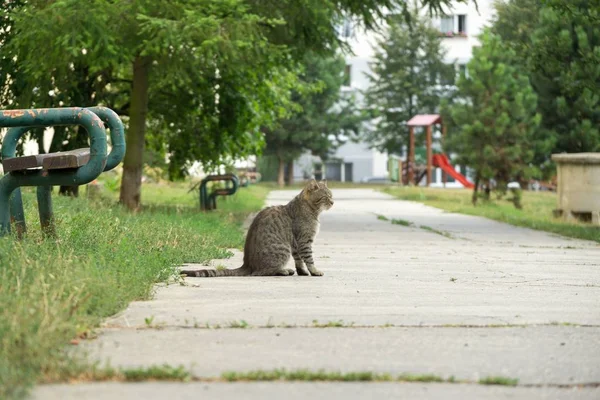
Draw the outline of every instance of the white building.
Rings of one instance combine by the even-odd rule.
[[[447,51],[446,63],[456,65],[457,72],[465,68],[472,55],[472,48],[479,44],[477,37],[490,22],[494,11],[493,4],[495,0],[478,0],[476,6],[474,1],[470,0],[466,3],[454,2],[451,8],[444,9],[444,15],[435,17],[432,22],[435,27],[439,29],[442,36],[442,44]],[[370,178],[388,178],[388,156],[369,147],[366,143],[347,142],[338,149],[331,159],[322,166],[319,158],[305,155],[296,162],[294,172],[295,178],[301,180],[311,176],[324,177],[330,180],[361,182]],[[355,30],[353,33],[350,24],[341,28],[341,32],[346,37],[350,36],[349,41],[353,54],[348,56],[346,72],[349,76],[349,85],[342,90],[353,92],[359,101],[362,102],[362,91],[368,89],[370,83],[366,75],[373,73],[369,65],[373,60],[378,33]],[[436,169],[432,186],[441,186],[442,170]],[[463,187],[459,183],[451,181],[448,186]],[[424,15],[429,11],[423,9]]]
[[[482,32],[484,27],[489,25],[494,14],[494,9],[493,5],[496,0],[477,0],[477,5],[471,0],[466,3],[461,3],[455,2],[451,9],[445,10],[445,16],[438,17],[433,20],[434,26],[439,29],[441,34],[445,35],[441,41],[447,52],[446,59],[446,63],[454,63],[459,68],[464,68],[472,56],[472,48],[479,45],[479,41],[477,38]]]

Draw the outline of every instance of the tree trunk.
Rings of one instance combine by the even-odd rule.
[[[293,161],[288,161],[288,165],[287,163],[288,168],[287,181],[287,185],[289,186],[294,184],[294,161],[292,160]]]
[[[474,185],[474,187],[472,197],[472,203],[475,207],[477,205],[478,195],[478,191],[480,180],[479,174],[476,174]]]
[[[79,148],[84,148],[89,146],[88,135],[87,131],[82,126],[78,126],[74,137],[71,138],[67,147],[65,148],[71,150]],[[59,187],[59,195],[67,196],[72,197],[78,197],[79,193],[79,185],[63,185]]]
[[[40,128],[42,129],[38,129],[38,132],[35,132],[36,140],[38,147],[38,154],[45,154],[46,152],[44,146],[44,134],[45,128]]]
[[[143,159],[145,136],[145,127],[148,105],[148,96],[149,76],[151,61],[148,57],[136,56],[133,65],[133,82],[131,98],[129,128],[126,138],[126,146],[127,148],[123,164],[123,174],[120,192],[120,202],[125,205],[128,209],[133,211],[138,209],[140,205],[142,173],[143,169]]]
[[[278,177],[277,182],[279,187],[283,187],[284,185],[284,161],[282,157],[278,156]]]

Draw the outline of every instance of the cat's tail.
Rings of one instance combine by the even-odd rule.
[[[213,269],[191,270],[184,270],[180,271],[180,274],[189,277],[214,277],[237,276],[247,276],[251,274],[251,270],[244,263],[240,268],[234,269],[225,269],[219,270]]]

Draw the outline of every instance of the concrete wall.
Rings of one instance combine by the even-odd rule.
[[[558,197],[558,208],[564,212],[576,212],[580,213],[585,212],[600,212],[600,153],[576,153],[572,154],[558,154],[551,157],[557,163],[558,181],[557,191]]]

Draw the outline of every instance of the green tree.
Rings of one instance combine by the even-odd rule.
[[[335,22],[344,16],[355,17],[370,29],[375,26],[384,9],[405,9],[407,3],[402,0],[283,1],[233,0],[178,0],[167,2],[148,0],[92,0],[84,2],[76,0],[31,0],[11,13],[15,31],[11,47],[18,56],[21,76],[36,87],[48,79],[49,74],[58,81],[65,81],[79,64],[68,61],[76,56],[93,76],[103,70],[117,71],[112,80],[103,81],[105,90],[116,96],[125,94],[124,108],[128,118],[127,144],[120,198],[121,202],[133,210],[139,206],[145,135],[149,119],[156,119],[156,135],[170,133],[169,142],[176,170],[192,157],[208,163],[216,163],[220,158],[239,156],[260,146],[263,139],[258,126],[268,125],[281,115],[277,110],[285,107],[289,87],[295,84],[288,73],[307,50],[327,51],[336,43]],[[436,9],[450,0],[426,0],[425,6]],[[273,87],[274,81],[284,82],[284,89]],[[119,91],[116,83],[124,83],[126,87]]]
[[[600,0],[567,2],[554,0],[511,0],[506,2],[500,1],[495,4],[497,15],[492,25],[492,32],[499,35],[505,44],[515,50],[516,56],[515,61],[529,77],[531,83],[538,96],[538,111],[543,119],[533,141],[534,156],[533,164],[543,169],[538,175],[547,178],[556,171],[550,160],[552,152],[570,152],[597,151],[600,147],[600,135],[598,127],[600,123],[599,102],[598,97],[600,82]]]
[[[42,82],[50,70],[57,77],[65,78],[73,75],[73,64],[69,58],[76,57],[94,73],[108,69],[117,70],[121,74],[105,84],[113,86],[118,81],[129,81],[127,151],[123,165],[124,169],[120,201],[133,210],[139,206],[141,177],[147,120],[148,115],[166,116],[169,129],[202,129],[202,121],[193,120],[190,128],[190,118],[199,114],[190,111],[204,108],[203,120],[219,119],[220,108],[215,103],[215,91],[220,89],[216,74],[224,75],[225,65],[237,66],[239,81],[230,81],[225,89],[238,84],[242,93],[253,90],[260,95],[268,97],[267,84],[274,66],[285,54],[269,44],[262,33],[263,28],[280,22],[248,13],[248,6],[240,0],[227,1],[203,0],[165,2],[145,1],[115,1],[95,0],[83,3],[75,0],[60,0],[55,2],[34,1],[14,13],[16,36],[15,44],[19,50],[20,64],[33,81]],[[222,153],[226,153],[228,144],[239,142],[239,132],[252,131],[252,126],[238,131],[225,130],[219,135],[217,143]],[[154,87],[159,91],[167,87],[168,96],[161,98],[166,101],[149,110],[150,96]],[[244,101],[246,110],[256,106],[250,98]],[[198,81],[205,84],[202,88],[207,96],[198,95]],[[260,124],[263,110],[253,110]],[[256,131],[249,136],[257,141],[260,136]],[[191,101],[190,97],[202,99],[205,103]],[[205,148],[206,153],[213,154],[213,148]]]
[[[281,120],[274,128],[265,130],[266,136],[266,154],[275,155],[278,160],[278,182],[281,187],[284,183],[284,172],[286,162],[288,169],[287,184],[293,184],[293,162],[302,154],[307,151],[324,159],[333,151],[339,142],[338,138],[342,135],[347,136],[354,136],[358,135],[362,121],[362,117],[352,96],[343,94],[341,90],[344,80],[344,73],[345,63],[344,59],[340,54],[330,57],[326,57],[312,53],[307,53],[302,67],[303,71],[300,75],[301,84],[292,95],[292,100],[296,111],[287,118]]]
[[[494,5],[495,13],[490,30],[494,34],[498,35],[506,45],[514,50],[515,54],[515,59],[519,64],[523,66],[527,65],[529,52],[531,47],[531,38],[537,26],[538,20],[538,16],[541,6],[540,0],[495,0]]]
[[[500,37],[487,31],[481,37],[481,47],[473,48],[473,57],[467,66],[469,75],[461,74],[457,84],[459,99],[452,104],[445,104],[443,108],[444,117],[450,128],[446,145],[449,150],[457,154],[460,163],[469,166],[475,170],[475,188],[473,194],[473,204],[477,201],[479,183],[486,182],[489,189],[490,180],[495,180],[499,194],[505,194],[508,181],[514,180],[522,181],[528,177],[530,162],[533,158],[532,143],[535,131],[540,121],[540,116],[536,112],[537,98],[527,78],[514,64],[515,52],[503,44]]]
[[[539,110],[543,117],[542,128],[547,135],[557,137],[553,152],[587,152],[600,150],[600,1],[573,0],[567,3],[553,0],[546,0],[539,14],[539,21],[531,39],[530,67],[531,79],[539,99]]]
[[[530,70],[530,58],[532,51],[532,36],[538,25],[539,13],[542,6],[540,0],[516,0],[502,1],[498,0],[495,4],[496,15],[494,19],[490,31],[501,38],[503,44],[513,50],[515,55],[514,62],[516,66],[532,80],[532,74]],[[540,169],[535,175],[539,178],[547,178],[556,171],[551,163],[550,156],[556,145],[556,133],[543,129],[543,122],[534,133],[532,144],[534,155],[531,163]],[[539,106],[541,96],[538,96],[538,112],[542,112]],[[534,86],[534,90],[539,93]]]
[[[366,140],[379,150],[399,154],[403,145],[407,144],[409,135],[406,122],[416,114],[433,113],[438,111],[441,99],[449,95],[448,85],[454,82],[455,69],[453,65],[444,63],[445,52],[442,47],[438,30],[432,27],[428,18],[420,16],[416,10],[411,13],[410,26],[402,15],[393,15],[388,18],[388,31],[377,43],[378,47],[372,65],[372,74],[368,76],[371,84],[365,95],[366,104],[376,121],[374,129],[366,131]]]

